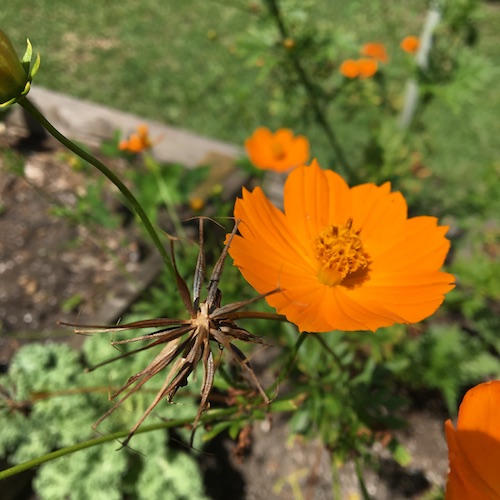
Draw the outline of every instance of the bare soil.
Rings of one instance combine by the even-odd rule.
[[[70,167],[71,157],[54,141],[45,137],[27,136],[27,130],[9,129],[0,136],[0,146],[3,150],[0,161],[0,320],[2,327],[0,342],[0,363],[6,364],[13,349],[23,340],[36,341],[73,334],[58,327],[58,319],[75,319],[77,312],[99,322],[113,320],[127,307],[152,276],[151,267],[158,269],[158,259],[151,259],[149,248],[144,244],[136,227],[128,222],[127,211],[111,195],[106,202],[106,209],[114,213],[120,222],[117,228],[107,229],[98,224],[85,225],[64,215],[55,215],[55,208],[72,208],[77,201],[75,193],[83,194],[86,185],[84,173]]]

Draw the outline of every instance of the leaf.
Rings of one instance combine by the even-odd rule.
[[[397,463],[403,467],[407,467],[411,464],[412,460],[412,456],[404,446],[396,439],[392,439],[388,444],[388,448],[393,458]]]
[[[220,422],[214,425],[213,426],[210,430],[205,433],[202,438],[203,442],[206,442],[211,440],[221,433],[225,431],[227,429],[232,425],[232,421],[223,421],[225,422]]]

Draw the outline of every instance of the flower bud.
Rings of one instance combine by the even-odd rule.
[[[32,79],[38,69],[40,62],[39,54],[31,65],[32,53],[31,41],[27,40],[27,49],[22,59],[20,60],[9,38],[0,29],[0,108],[14,103],[29,92]]]

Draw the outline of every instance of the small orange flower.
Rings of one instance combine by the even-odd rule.
[[[200,212],[205,206],[205,201],[202,197],[198,196],[197,196],[190,198],[189,203],[191,209],[196,212]]]
[[[366,58],[356,60],[348,59],[343,62],[340,67],[340,72],[347,78],[353,79],[355,78],[366,79],[372,77],[376,73],[378,69],[378,65],[375,60]]]
[[[357,62],[358,66],[359,74],[360,79],[366,79],[372,77],[376,73],[378,69],[378,65],[376,61],[372,59],[359,59]]]
[[[444,299],[444,294],[453,288],[454,276],[440,271],[450,245],[445,236],[448,227],[438,225],[435,217],[407,217],[407,204],[399,192],[390,193],[390,183],[379,186],[369,183],[350,188],[340,176],[332,171],[323,171],[315,160],[311,165],[298,167],[289,175],[284,188],[284,213],[273,205],[258,187],[252,193],[244,189],[242,199],[237,199],[234,214],[239,222],[240,236],[235,237],[229,250],[234,262],[249,283],[261,294],[280,288],[280,292],[267,296],[266,301],[302,331],[323,332],[333,330],[372,330],[398,323],[414,323],[422,320],[435,312]]]
[[[119,150],[127,151],[133,153],[139,153],[146,150],[151,148],[154,144],[149,135],[149,131],[147,125],[142,124],[137,127],[137,133],[133,133],[130,135],[128,140],[124,140],[120,141],[119,146]]]
[[[415,36],[406,36],[402,41],[400,45],[403,50],[408,53],[413,54],[417,52],[419,48],[420,44],[420,39]]]
[[[389,58],[384,45],[382,43],[378,43],[372,42],[374,43],[368,43],[364,45],[361,49],[360,54],[364,56],[372,58],[380,62],[384,63],[388,62]]]
[[[304,164],[309,158],[309,141],[303,136],[294,136],[292,131],[287,129],[279,129],[274,134],[268,129],[264,127],[257,128],[252,136],[245,141],[245,147],[251,161],[256,168],[272,170],[278,172],[285,172],[293,168]]]
[[[478,385],[467,392],[460,406],[456,430],[449,419],[445,422],[445,428],[449,451],[450,470],[446,492],[446,500],[466,500],[471,499],[492,500],[500,498],[500,401],[500,381],[492,381]]]
[[[342,75],[346,77],[347,78],[353,79],[358,77],[359,75],[359,68],[358,63],[356,60],[350,59],[346,59],[341,65],[339,69]]]

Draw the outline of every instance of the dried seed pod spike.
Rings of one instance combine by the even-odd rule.
[[[193,305],[188,287],[185,281],[181,276],[178,271],[175,257],[174,246],[174,241],[170,240],[171,248],[172,261],[174,269],[178,291],[181,298],[185,307],[191,318],[196,318],[196,312]]]
[[[225,260],[228,254],[228,250],[232,240],[236,234],[239,225],[239,221],[236,221],[233,229],[213,269],[210,279],[208,289],[207,302],[211,310],[214,306],[218,307],[217,303],[218,301],[218,287],[222,274]]]
[[[193,305],[195,310],[198,310],[199,306],[201,293],[203,282],[205,278],[206,266],[206,262],[204,250],[204,222],[203,218],[199,218],[199,251],[194,275],[193,286]]]

